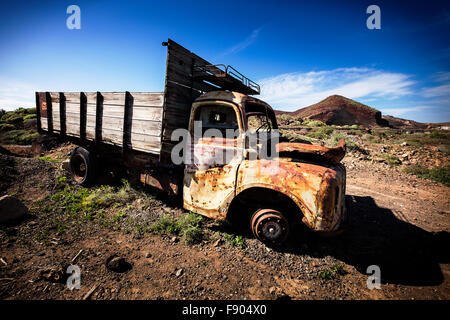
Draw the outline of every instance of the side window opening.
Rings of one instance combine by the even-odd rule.
[[[210,129],[214,129],[215,132],[219,131],[224,139],[226,138],[227,130],[232,129],[235,133],[233,138],[237,138],[239,130],[238,122],[235,111],[232,107],[229,107],[221,105],[205,105],[198,107],[195,113],[194,120],[197,121],[201,121],[202,127],[202,135],[204,135],[207,130]],[[212,130],[209,132],[213,132]]]

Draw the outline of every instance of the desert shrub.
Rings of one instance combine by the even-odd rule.
[[[204,237],[204,233],[201,227],[201,222],[203,221],[203,217],[199,215],[192,213],[188,213],[176,219],[170,215],[166,214],[159,217],[158,220],[149,227],[149,231],[160,234],[169,234],[182,236],[183,240],[188,244],[192,244],[200,242]]]
[[[325,126],[327,125],[323,122],[318,120],[305,119],[304,121],[303,119],[302,125],[314,127],[320,127]]]
[[[150,226],[149,230],[154,233],[162,234],[166,233],[171,234],[177,234],[181,231],[180,230],[178,225],[175,220],[171,215],[165,214],[161,216],[160,216],[157,221]]]
[[[20,108],[13,111],[6,112],[1,115],[0,121],[4,123],[18,123],[23,121],[25,116],[35,114],[37,109],[33,108],[24,109],[26,108]]]
[[[342,133],[333,133],[330,138],[328,142],[329,145],[332,146],[336,146],[342,138],[344,138],[348,150],[357,150],[358,148],[358,144],[357,146],[356,142],[346,135]]]
[[[324,280],[333,280],[335,277],[331,270],[327,269],[320,271],[318,275],[319,279]]]
[[[19,123],[23,121],[23,118],[21,114],[16,114],[12,113],[14,114],[7,114],[3,117],[2,118],[3,121],[10,124],[14,124]]]
[[[382,141],[381,139],[372,135],[368,134],[363,137],[369,142],[374,143],[381,143]]]
[[[429,138],[436,139],[448,139],[449,137],[450,136],[442,132],[435,130],[433,131],[431,131],[433,132],[429,134]]]
[[[204,237],[204,233],[202,229],[197,226],[190,226],[185,229],[184,229],[182,233],[182,237],[185,243],[189,244],[193,244],[198,243],[202,241]]]
[[[421,178],[427,179],[439,182],[447,186],[450,186],[450,166],[442,167],[437,167],[430,169],[423,167],[419,165],[413,165],[406,167],[403,171],[407,173],[412,174]]]
[[[222,233],[223,238],[229,243],[234,246],[241,247],[239,248],[243,248],[245,247],[245,243],[243,237],[240,235],[234,235],[226,233]]]
[[[348,131],[348,134],[361,136],[365,133],[361,130],[352,130]]]
[[[35,119],[37,117],[36,114],[29,114],[23,117],[23,121],[31,119]]]
[[[34,141],[39,137],[39,133],[37,131],[33,130],[11,130],[7,132],[2,136],[2,141],[7,144],[11,144],[26,145],[30,144]]]
[[[387,135],[386,132],[382,131],[374,131],[376,130],[372,131],[372,135],[376,137],[382,138],[386,138]]]
[[[306,134],[309,137],[317,139],[327,139],[333,132],[334,131],[333,128],[327,126],[323,126],[315,129],[312,131]]]
[[[16,127],[14,125],[6,123],[2,123],[4,124],[0,124],[0,131],[3,132],[12,130]]]
[[[328,268],[323,270],[318,273],[318,278],[322,280],[332,280],[344,275],[347,274],[347,273],[343,265],[335,264],[330,268],[332,269]]]
[[[384,154],[381,154],[381,157],[386,160],[386,163],[393,166],[402,164],[401,163],[401,160],[395,155],[390,154],[386,153],[382,153]]]

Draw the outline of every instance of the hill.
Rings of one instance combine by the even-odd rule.
[[[277,114],[286,114],[303,119],[319,120],[329,125],[361,125],[365,127],[374,127],[389,126],[389,122],[383,119],[380,111],[353,100],[339,95],[332,95],[317,103],[293,112],[286,112],[278,111]]]
[[[401,118],[395,117],[388,115],[383,115],[382,118],[387,121],[390,127],[397,128],[409,128],[422,129],[426,129],[433,125],[431,124],[427,124]]]

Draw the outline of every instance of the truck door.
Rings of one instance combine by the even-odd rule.
[[[232,103],[216,101],[212,102],[205,101],[194,104],[191,113],[190,131],[191,137],[191,156],[185,165],[183,193],[184,203],[184,208],[209,217],[223,220],[226,216],[227,205],[235,195],[236,179],[237,171],[243,157],[243,147],[244,137],[242,116],[239,108]]]

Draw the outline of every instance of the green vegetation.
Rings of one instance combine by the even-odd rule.
[[[44,161],[55,163],[57,163],[61,162],[60,160],[49,158],[51,157],[45,156],[41,156],[40,155],[39,160]]]
[[[6,131],[12,130],[16,127],[12,124],[5,123],[1,124],[0,125],[0,130],[1,132]]]
[[[429,133],[429,138],[436,139],[449,139],[450,137],[450,135],[444,133],[436,130],[434,130],[430,135]]]
[[[26,109],[21,108],[14,111],[6,112],[3,109],[0,115],[0,131],[2,134],[0,142],[6,144],[11,144],[26,145],[30,144],[37,139],[39,135],[36,130],[23,130],[23,122],[28,122],[37,117],[35,113],[36,112],[35,108]]]
[[[346,273],[345,269],[343,265],[335,264],[332,267],[332,271],[336,274],[341,275],[345,275]]]
[[[395,155],[390,154],[386,153],[382,153],[384,154],[381,154],[381,157],[386,160],[386,163],[392,166],[400,165],[401,164],[401,160]]]
[[[368,134],[363,136],[364,139],[371,143],[382,143],[382,139],[381,139],[378,137],[373,136],[373,135]]]
[[[224,239],[232,245],[235,246],[242,248],[246,247],[245,246],[245,243],[243,237],[240,235],[234,235],[226,233],[221,233]]]
[[[298,139],[300,139],[312,142],[318,140],[307,136],[296,134],[295,131],[291,130],[280,130],[281,137],[282,136],[286,138],[290,140],[288,141],[294,141]]]
[[[0,121],[0,123],[6,123],[13,124],[21,122],[23,122],[27,116],[35,114],[34,115],[35,118],[36,114],[36,109],[34,108],[27,108],[29,109],[23,108],[19,108],[19,109],[12,111],[8,112],[4,112],[1,116]],[[26,118],[29,119],[30,117]]]
[[[365,133],[361,130],[352,130],[348,131],[349,136],[350,135],[354,135],[361,136]]]
[[[430,169],[417,165],[413,165],[405,168],[403,171],[407,173],[415,175],[421,178],[432,180],[443,184],[450,187],[450,166],[442,167],[437,167]]]
[[[36,114],[29,114],[23,117],[23,121],[30,120],[28,119],[33,119],[37,118]]]
[[[333,133],[330,138],[327,142],[328,145],[332,146],[336,146],[342,138],[345,140],[347,148],[347,150],[358,150],[359,148],[355,141],[351,139],[348,135],[341,133]]]
[[[304,121],[303,119],[302,125],[306,126],[315,127],[322,127],[327,125],[323,122],[318,120],[305,119]]]
[[[333,280],[334,278],[334,274],[329,269],[325,269],[325,270],[320,271],[318,275],[319,279],[324,280]]]
[[[103,185],[99,187],[94,189],[90,195],[83,200],[86,206],[93,205],[97,205],[105,207],[108,207],[114,204],[117,206],[119,204],[124,204],[135,199],[139,194],[139,193],[132,189],[128,181],[122,179],[122,185],[118,189],[111,186]]]
[[[427,145],[436,145],[449,144],[450,140],[450,134],[441,131],[435,130],[429,134],[423,133],[409,133],[411,134],[404,133],[396,136],[402,140],[394,140],[394,143],[400,143],[405,142],[409,145],[415,147],[421,147]]]
[[[39,137],[39,133],[37,131],[33,130],[12,130],[3,134],[2,138],[2,142],[8,144],[29,145]]]
[[[338,278],[338,277],[346,274],[347,273],[343,265],[335,264],[331,267],[331,269],[328,268],[319,272],[318,275],[319,279],[324,280],[332,280]]]
[[[317,128],[306,134],[307,136],[312,138],[319,139],[323,140],[328,138],[334,131],[334,130],[332,127],[324,126],[322,127]]]
[[[199,215],[193,213],[189,213],[184,215],[177,219],[167,214],[162,215],[156,222],[149,226],[148,231],[159,234],[169,234],[181,236],[185,242],[185,243],[190,244],[199,243],[204,237],[204,233],[201,228],[201,224],[203,220],[203,217]]]

